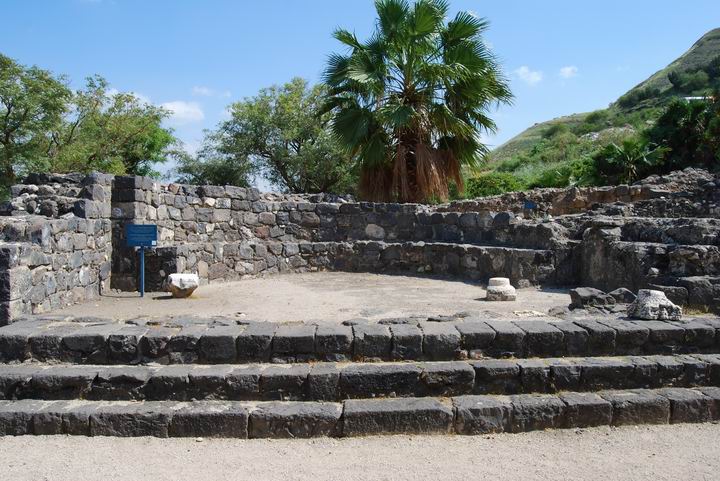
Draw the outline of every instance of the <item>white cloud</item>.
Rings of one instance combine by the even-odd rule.
[[[560,69],[559,74],[561,78],[568,79],[574,77],[578,75],[578,67],[574,66],[565,66]]]
[[[223,91],[219,91],[203,86],[194,86],[192,89],[192,94],[196,96],[211,97],[215,96],[222,97],[226,98],[231,96],[231,92],[227,90]]]
[[[531,70],[528,66],[522,66],[513,72],[523,81],[529,85],[532,86],[542,81],[543,77],[543,73],[540,71],[535,71]]]
[[[159,105],[171,112],[172,120],[179,124],[183,124],[202,121],[205,117],[204,113],[201,107],[198,103],[178,100],[164,103]]]
[[[192,89],[193,96],[194,95],[200,96],[204,96],[208,97],[213,95],[214,91],[211,89],[207,87],[201,86],[194,86]]]

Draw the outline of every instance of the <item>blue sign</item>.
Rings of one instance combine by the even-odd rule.
[[[157,246],[157,225],[147,224],[128,224],[125,229],[126,239],[126,245],[129,247],[153,247]]]

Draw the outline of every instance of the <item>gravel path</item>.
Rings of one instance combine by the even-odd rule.
[[[720,479],[720,424],[694,425],[650,426],[540,432],[515,435],[507,434],[483,437],[445,437],[399,436],[350,439],[280,440],[211,440],[134,438],[32,437],[0,438],[0,478],[14,481],[67,480],[79,481],[104,479],[169,481],[272,480],[330,480],[334,481],[359,480],[491,480],[495,481],[564,480],[702,481]]]

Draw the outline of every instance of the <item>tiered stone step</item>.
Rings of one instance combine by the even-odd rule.
[[[715,318],[699,319],[679,322],[604,320],[585,320],[570,322],[481,320],[473,317],[440,317],[432,321],[414,318],[389,320],[387,324],[330,325],[253,323],[238,325],[235,320],[169,321],[156,325],[111,322],[96,319],[83,322],[59,322],[50,319],[18,322],[0,329],[0,362],[65,362],[81,364],[132,364],[154,362],[165,364],[190,364],[279,363],[312,361],[444,361],[493,357],[506,358],[615,355],[643,355],[718,352],[720,321]]]
[[[356,436],[380,434],[481,434],[503,432],[520,432],[553,428],[574,428],[607,425],[685,423],[709,422],[720,419],[720,388],[706,387],[697,389],[672,388],[652,390],[601,391],[597,393],[527,394],[508,396],[460,396],[449,399],[427,398],[409,398],[345,401],[341,403],[307,402],[283,402],[251,403],[232,401],[177,402],[169,401],[100,402],[96,401],[0,401],[0,435],[59,434],[92,436],[221,437],[252,438],[305,438],[321,436]]]
[[[185,401],[196,400],[232,400],[337,401],[351,399],[394,397],[454,396],[468,394],[486,394],[553,393],[565,391],[587,392],[605,389],[634,389],[639,388],[720,386],[720,355],[711,354],[695,355],[567,358],[401,363],[307,363],[283,365],[258,364],[236,365],[116,366],[43,365],[37,364],[0,365],[0,399],[72,400],[77,399],[112,401],[123,400]]]

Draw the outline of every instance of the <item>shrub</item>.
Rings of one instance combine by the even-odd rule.
[[[517,191],[522,190],[523,186],[519,180],[512,174],[503,172],[491,172],[478,175],[468,180],[466,184],[466,197],[469,198],[483,197],[502,194],[508,192]]]

